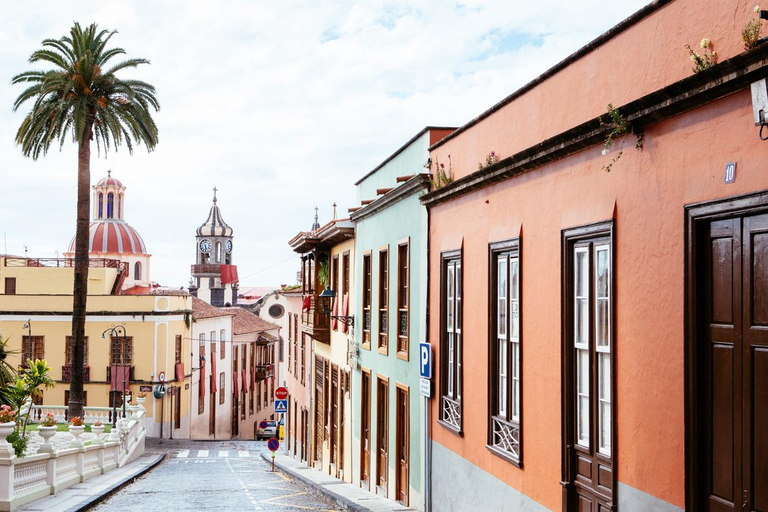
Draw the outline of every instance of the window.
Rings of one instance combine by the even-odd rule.
[[[249,370],[251,373],[255,371],[256,357],[256,348],[254,343],[251,344],[250,359],[250,365]],[[251,391],[251,399],[249,405],[249,416],[253,416],[254,412],[254,400],[255,392]],[[252,376],[249,373],[248,377]]]
[[[339,259],[338,255],[335,255],[332,260],[330,285],[337,293],[337,304],[340,306],[338,303],[342,298],[341,291],[339,288]],[[335,330],[339,330],[339,322],[335,320],[332,324],[332,328]],[[333,314],[343,314],[339,311]]]
[[[103,218],[103,193],[99,193],[98,196],[98,217],[99,219]]]
[[[388,285],[388,250],[384,249],[379,252],[379,298],[379,304],[378,327],[379,331],[378,342],[379,353],[388,354],[388,296],[389,292]]]
[[[277,319],[281,318],[284,314],[285,310],[283,306],[279,304],[273,304],[273,305],[269,307],[268,312],[269,315],[273,318]]]
[[[343,253],[342,259],[343,267],[343,294],[350,294],[350,254],[348,250],[347,252]]]
[[[70,336],[66,336],[66,340],[65,357],[66,365],[73,366],[74,348],[74,338]],[[84,366],[88,366],[88,338],[87,335],[84,339],[84,347],[83,362]],[[25,341],[28,345],[28,341]],[[26,358],[23,359],[26,361]]]
[[[15,295],[16,293],[16,278],[14,277],[6,277],[5,280],[5,289],[4,293],[7,295]]]
[[[119,193],[118,198],[118,205],[117,216],[120,220],[122,217],[122,199],[123,195]]]
[[[182,336],[180,335],[176,335],[175,338],[175,363],[179,365],[182,361]]]
[[[114,210],[114,194],[112,193],[108,193],[107,198],[107,218],[113,218]]]
[[[288,352],[288,359],[287,370],[290,374],[292,372],[293,350],[292,345],[291,334],[290,336],[292,321],[290,317],[288,323],[289,327],[289,331]]]
[[[132,358],[133,352],[133,337],[124,337],[118,336],[111,338],[110,355],[110,361],[112,366],[122,366],[120,365],[132,366],[133,362]]]
[[[461,407],[462,389],[462,309],[461,300],[462,278],[461,251],[453,251],[442,254],[441,288],[442,316],[440,360],[441,368],[441,401],[439,415],[439,422],[444,426],[457,433],[461,433],[462,423],[462,411]]]
[[[141,280],[141,263],[139,262],[135,262],[134,269],[134,280]]]
[[[44,336],[32,336],[30,341],[30,336],[22,336],[22,365],[25,366],[28,359],[36,360],[37,359],[44,359]]]
[[[224,404],[226,395],[225,392],[225,387],[226,381],[225,376],[225,372],[221,372],[220,374],[219,393],[219,405]]]
[[[398,319],[397,356],[408,360],[409,342],[409,247],[408,243],[398,245]]]
[[[520,319],[520,263],[519,240],[514,240],[490,245],[491,257],[490,267],[493,299],[490,310],[493,336],[489,347],[491,384],[490,401],[490,423],[488,444],[492,451],[518,465],[521,463],[521,388],[520,384],[521,368]]]
[[[369,252],[363,255],[363,338],[362,343],[364,348],[370,349],[371,311],[371,254]]]
[[[304,385],[305,383],[305,340],[304,335],[302,335],[301,346],[301,384]]]
[[[225,359],[225,341],[226,333],[225,329],[221,329],[220,332],[220,339],[219,337],[220,345],[220,359]]]

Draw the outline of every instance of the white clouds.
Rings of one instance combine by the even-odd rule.
[[[119,30],[113,41],[134,56],[149,58],[152,63],[134,74],[156,85],[163,110],[157,116],[161,144],[149,156],[141,146],[131,158],[124,148],[106,159],[92,159],[94,182],[110,168],[128,187],[126,218],[139,230],[152,254],[152,278],[168,285],[185,285],[194,252],[194,230],[206,217],[213,183],[218,186],[224,218],[234,227],[237,244],[235,259],[243,276],[255,273],[291,256],[286,240],[311,224],[314,204],[320,206],[321,222],[329,220],[334,200],[343,216],[355,198],[353,183],[427,124],[460,126],[646,3],[642,0],[607,3],[591,0],[581,2],[468,0],[455,4],[440,0],[406,1],[326,2],[289,0],[281,2],[131,2],[126,0],[76,4],[0,1],[6,22],[0,30],[0,185],[6,193],[0,209],[0,231],[7,232],[9,252],[20,253],[27,242],[33,255],[53,256],[53,248],[66,249],[74,230],[76,152],[71,144],[36,163],[22,158],[12,139],[25,112],[11,113],[11,104],[21,89],[8,86],[11,76],[28,68],[27,59],[43,38],[64,36],[73,19]],[[274,284],[293,281],[297,264],[292,261],[256,275],[244,284]]]

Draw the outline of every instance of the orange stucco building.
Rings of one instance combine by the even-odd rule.
[[[429,331],[437,362],[435,395],[431,402],[432,450],[428,467],[433,510],[689,510],[768,510],[768,342],[763,334],[768,326],[768,230],[768,142],[760,140],[753,116],[751,84],[768,76],[768,44],[744,51],[740,30],[754,17],[753,4],[740,0],[657,0],[430,148],[431,164],[450,163],[454,180],[421,198],[430,211]],[[709,38],[720,63],[694,75],[685,43],[699,51],[701,38]],[[608,152],[603,145],[612,128],[606,105],[613,104],[635,132],[614,138]],[[735,180],[729,182],[726,169],[735,162]]]

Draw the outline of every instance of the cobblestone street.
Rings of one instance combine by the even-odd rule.
[[[270,464],[262,458],[261,452],[266,450],[266,442],[240,441],[198,442],[147,439],[147,452],[165,452],[169,454],[167,460],[148,474],[129,485],[93,509],[99,511],[135,511],[146,512],[154,510],[203,510],[272,511],[277,512],[302,510],[311,511],[337,511],[341,508],[331,499],[289,478],[279,471],[271,472]]]

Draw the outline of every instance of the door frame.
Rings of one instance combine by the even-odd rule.
[[[561,233],[561,258],[560,262],[561,280],[561,420],[561,475],[562,497],[561,509],[565,512],[572,510],[569,506],[574,499],[575,490],[572,458],[575,454],[574,425],[576,412],[573,397],[575,386],[575,374],[573,348],[573,309],[571,305],[573,287],[571,278],[573,274],[571,266],[573,262],[571,255],[574,245],[582,241],[602,237],[608,238],[610,242],[611,273],[610,308],[611,351],[610,363],[611,385],[611,505],[614,510],[618,508],[618,490],[619,444],[617,432],[618,403],[617,390],[617,367],[618,337],[616,331],[617,287],[617,257],[618,247],[615,221],[612,219],[587,225],[563,229]],[[594,449],[593,458],[597,457],[597,449]],[[592,412],[590,412],[590,429],[592,424]],[[590,394],[590,404],[593,398]]]
[[[700,242],[698,234],[703,227],[713,220],[725,219],[740,216],[768,213],[768,190],[690,204],[684,207],[684,346],[684,383],[685,473],[685,510],[698,510],[702,496],[701,479],[699,473],[702,467],[704,454],[698,449],[701,435],[700,421],[702,412],[698,406],[699,396],[699,377],[697,373],[697,362],[700,355],[697,351],[696,342],[699,329],[697,313],[699,306],[697,298],[697,278],[700,261],[695,250]]]
[[[396,382],[395,391],[395,422],[396,426],[395,431],[395,459],[396,463],[395,476],[395,493],[394,500],[405,507],[409,507],[410,463],[410,419],[411,415],[410,398],[410,390],[409,386]],[[406,473],[403,481],[401,481],[401,459],[405,459],[406,463]],[[400,397],[404,398],[404,418],[400,418]],[[400,500],[400,494],[404,494],[406,500]],[[401,453],[401,447],[404,446],[405,453]]]

